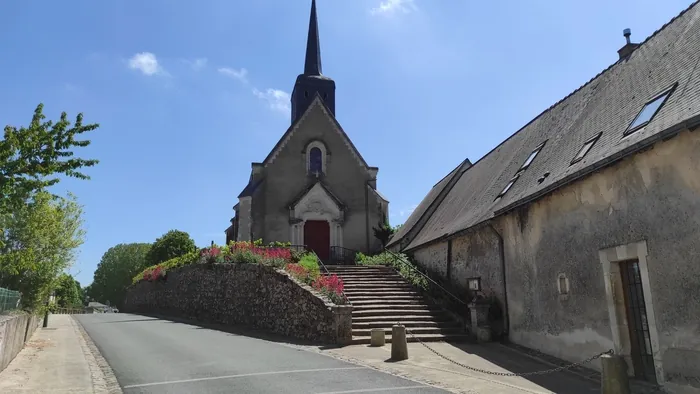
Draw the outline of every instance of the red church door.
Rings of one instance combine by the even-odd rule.
[[[316,253],[321,260],[326,261],[328,260],[330,253],[330,227],[328,221],[307,220],[304,225],[304,241],[305,245]]]

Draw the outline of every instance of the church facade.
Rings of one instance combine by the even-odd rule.
[[[325,261],[348,250],[369,253],[381,250],[381,243],[374,237],[372,229],[387,218],[389,202],[377,191],[377,178],[378,168],[369,166],[335,118],[335,82],[322,73],[316,6],[313,0],[310,19],[304,70],[297,78],[291,98],[291,125],[265,159],[261,162],[252,164],[249,182],[238,196],[238,202],[234,207],[235,215],[226,231],[226,241],[245,241],[261,239],[266,243],[275,241],[290,242],[294,245],[305,245],[313,250]]]

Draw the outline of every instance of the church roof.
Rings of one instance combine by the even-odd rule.
[[[412,242],[407,246],[407,250],[448,237],[533,201],[559,188],[680,132],[700,125],[700,8],[694,3],[649,37],[627,57],[622,58],[572,93],[539,115],[479,160],[464,173]],[[666,100],[646,125],[630,133],[625,133],[644,107],[668,89],[673,89]],[[590,140],[595,141],[581,161],[573,160]],[[540,146],[540,151],[530,163],[529,157]],[[520,171],[526,161],[530,164]],[[520,176],[511,182],[519,171]]]
[[[238,198],[247,197],[251,197],[259,185],[262,183],[263,179],[260,179],[256,181],[250,181],[238,196]]]
[[[387,245],[389,247],[397,243],[410,232],[413,228],[420,220],[443,192],[453,178],[461,176],[465,169],[471,164],[469,160],[467,158],[462,162],[446,176],[433,186],[429,192],[413,211],[408,218],[395,234],[391,238]]]
[[[320,106],[325,115],[332,121],[333,129],[332,131],[338,132],[345,143],[350,149],[353,154],[360,164],[362,166],[368,171],[371,170],[369,166],[343,129],[317,92],[313,101],[306,110],[303,115],[296,120],[287,130],[280,139],[275,146],[262,163],[265,167],[273,162],[279,153],[311,111],[317,106]]]

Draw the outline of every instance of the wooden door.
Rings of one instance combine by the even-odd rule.
[[[328,260],[330,253],[330,226],[327,221],[309,220],[305,222],[304,229],[304,242],[307,247],[315,252],[321,260],[326,261]]]

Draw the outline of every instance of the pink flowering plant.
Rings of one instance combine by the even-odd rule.
[[[266,246],[260,245],[254,242],[233,242],[228,245],[223,247],[215,245],[201,250],[200,255],[205,263],[254,263],[277,267],[283,267],[292,260],[290,248],[281,246]]]
[[[338,305],[343,304],[345,300],[343,296],[344,286],[342,279],[335,274],[325,276],[320,276],[313,282],[312,287]]]

